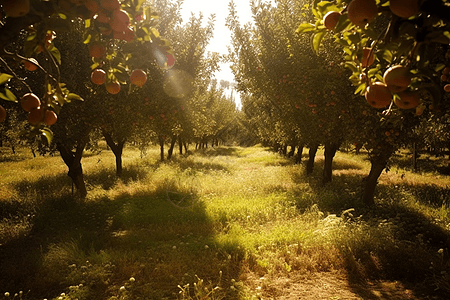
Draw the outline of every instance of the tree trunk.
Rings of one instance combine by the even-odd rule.
[[[417,146],[415,142],[413,142],[413,170],[416,171],[417,171],[417,160],[418,156],[417,151]]]
[[[173,136],[171,140],[170,148],[168,150],[168,155],[167,159],[170,160],[173,154],[174,147],[177,140],[177,137],[175,136]]]
[[[317,151],[319,145],[318,144],[314,144],[310,146],[309,153],[309,157],[306,168],[307,174],[312,174],[314,166],[314,162]]]
[[[374,205],[374,195],[377,183],[378,183],[378,179],[382,172],[386,167],[388,161],[393,151],[391,146],[389,151],[380,152],[378,155],[374,155],[371,159],[371,168],[368,176],[364,180],[363,203],[368,206]]]
[[[57,144],[57,148],[63,160],[68,167],[69,168],[68,175],[71,179],[77,190],[81,198],[85,198],[87,195],[87,191],[84,180],[82,167],[81,162],[82,155],[86,144],[85,142],[81,142],[76,147],[75,151],[72,151],[67,147],[59,143]]]
[[[116,144],[113,139],[110,133],[106,132],[107,131],[102,131],[103,136],[104,136],[108,146],[109,146],[113,153],[114,153],[116,162],[116,176],[121,178],[123,170],[122,157],[124,145],[126,141],[126,139],[119,140],[117,144]]]
[[[183,153],[183,145],[181,136],[179,136],[178,138],[179,148],[179,152],[181,156]]]
[[[322,180],[323,184],[324,184],[328,183],[332,181],[332,165],[333,159],[340,145],[340,143],[334,142],[326,142],[325,146],[324,155],[325,159],[324,163],[323,176]]]
[[[163,161],[164,161],[164,138],[161,136],[159,136],[160,152],[160,160]]]
[[[297,164],[301,164],[302,160],[302,156],[304,145],[302,144],[298,146],[298,147],[295,163]]]

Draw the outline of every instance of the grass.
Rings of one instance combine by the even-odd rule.
[[[414,174],[406,167],[405,156],[396,157],[390,171],[381,175],[377,195],[377,206],[369,210],[360,204],[361,180],[371,166],[363,156],[339,152],[334,163],[333,182],[324,187],[319,183],[324,159],[319,155],[313,175],[306,177],[303,167],[262,147],[220,147],[210,148],[183,156],[177,155],[169,162],[159,163],[158,149],[150,149],[143,159],[139,150],[128,148],[124,154],[124,177],[119,180],[115,178],[114,157],[108,150],[86,155],[82,161],[89,195],[83,202],[73,195],[66,168],[59,157],[33,157],[23,148],[14,156],[5,147],[0,150],[0,293],[18,294],[16,299],[212,299],[286,299],[286,282],[297,283],[321,274],[337,274],[346,281],[351,292],[365,299],[383,299],[366,284],[373,282],[397,282],[411,290],[415,299],[443,299],[450,294],[450,271],[449,254],[450,238],[449,177],[429,169]],[[337,292],[333,299],[344,297]]]

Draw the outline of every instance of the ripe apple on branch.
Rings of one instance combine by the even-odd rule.
[[[344,63],[353,73],[350,79],[356,88],[355,94],[365,95],[367,102],[375,108],[409,109],[416,108],[416,115],[420,115],[426,103],[439,107],[443,92],[450,91],[450,86],[445,87],[447,78],[442,78],[444,69],[450,74],[450,69],[446,69],[445,62],[436,58],[450,57],[450,7],[442,0],[349,0],[339,0],[335,1],[318,1],[312,11],[316,22],[299,24],[297,34],[312,33],[312,46],[318,54],[323,40],[329,33],[344,50]]]
[[[152,53],[154,49],[164,49],[165,65],[174,65],[173,52],[169,42],[161,37],[156,29],[158,14],[149,6],[144,4],[144,0],[81,0],[77,1],[61,0],[50,1],[38,0],[0,0],[0,16],[4,16],[0,21],[0,63],[6,71],[0,74],[0,99],[17,102],[17,98],[11,89],[10,80],[17,80],[24,85],[29,94],[34,93],[21,74],[17,74],[9,64],[14,60],[21,63],[27,71],[43,72],[47,83],[44,95],[39,100],[43,113],[34,112],[32,120],[32,131],[51,137],[51,130],[46,127],[56,122],[55,116],[65,104],[74,100],[82,100],[80,96],[70,92],[60,80],[61,54],[53,42],[59,32],[75,31],[74,24],[83,24],[85,41],[93,63],[91,67],[92,71],[91,80],[96,85],[104,85],[108,92],[115,94],[119,92],[121,84],[130,82],[137,86],[145,85],[147,75],[141,65],[145,66],[147,62],[158,61]],[[38,54],[43,55],[50,64],[41,65],[36,58]],[[140,54],[144,51],[149,54],[144,62]],[[3,106],[0,110],[0,119],[4,119]],[[9,47],[20,42],[22,47]]]

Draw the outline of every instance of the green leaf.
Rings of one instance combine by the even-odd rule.
[[[338,33],[346,29],[348,29],[346,28],[352,25],[352,24],[348,18],[348,15],[346,14],[344,14],[340,16],[337,24],[336,25],[334,30],[332,30],[336,33]]]
[[[85,34],[83,43],[85,44],[89,44],[92,38],[92,36],[89,32],[85,32],[87,33]]]
[[[35,39],[37,35],[37,34],[36,32],[33,32],[29,33],[29,34],[26,39],[26,41],[31,41]]]
[[[318,53],[321,42],[327,32],[328,31],[322,30],[324,31],[320,31],[313,35],[312,42],[312,46],[316,53]]]
[[[317,9],[319,10],[319,14],[323,15],[320,17],[322,17],[327,13],[330,11],[337,11],[341,10],[333,3],[328,1],[322,1],[317,4]]]
[[[0,73],[0,85],[2,85],[8,82],[13,76],[9,74],[4,73]]]
[[[42,135],[46,138],[49,145],[50,145],[53,139],[53,132],[48,128],[44,128],[39,130]]]
[[[85,100],[80,96],[74,93],[70,93],[65,97],[67,101],[68,100],[70,101],[74,100],[83,101]]]
[[[50,52],[55,59],[60,66],[61,64],[61,54],[59,50],[55,47],[53,47]]]
[[[152,34],[155,38],[159,38],[160,35],[157,29],[152,27],[153,28],[150,28]]]
[[[389,64],[392,63],[393,57],[393,53],[389,50],[386,49],[382,54],[382,58],[388,62]]]
[[[349,68],[351,71],[357,73],[355,72],[359,72],[358,67],[357,67],[355,62],[345,62],[344,67]]]
[[[362,94],[366,89],[366,83],[361,83],[363,84],[360,84],[354,93],[355,95],[358,94]]]
[[[315,26],[312,24],[308,23],[304,23],[300,25],[299,26],[296,31],[296,33],[301,33],[313,31],[315,30]]]
[[[13,102],[17,102],[17,98],[16,97],[9,89],[5,88],[1,89],[0,90],[0,98],[5,100]]]

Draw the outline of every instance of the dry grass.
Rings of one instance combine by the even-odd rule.
[[[448,251],[450,238],[449,177],[432,172],[413,173],[399,165],[391,165],[391,172],[382,175],[377,194],[377,206],[369,210],[360,204],[361,178],[366,175],[370,166],[362,155],[338,153],[334,166],[334,181],[325,187],[319,184],[323,158],[318,156],[314,174],[306,178],[302,167],[261,147],[243,148],[223,146],[176,157],[171,162],[159,163],[157,149],[150,149],[144,158],[137,149],[128,148],[124,155],[124,176],[120,181],[114,177],[114,156],[104,149],[99,153],[89,154],[82,160],[89,194],[84,203],[73,197],[64,165],[59,157],[40,157],[33,159],[22,152],[18,158],[2,152],[0,191],[1,218],[0,227],[0,292],[23,292],[22,299],[237,299],[375,299],[418,299],[450,293],[448,281],[450,269]]]

